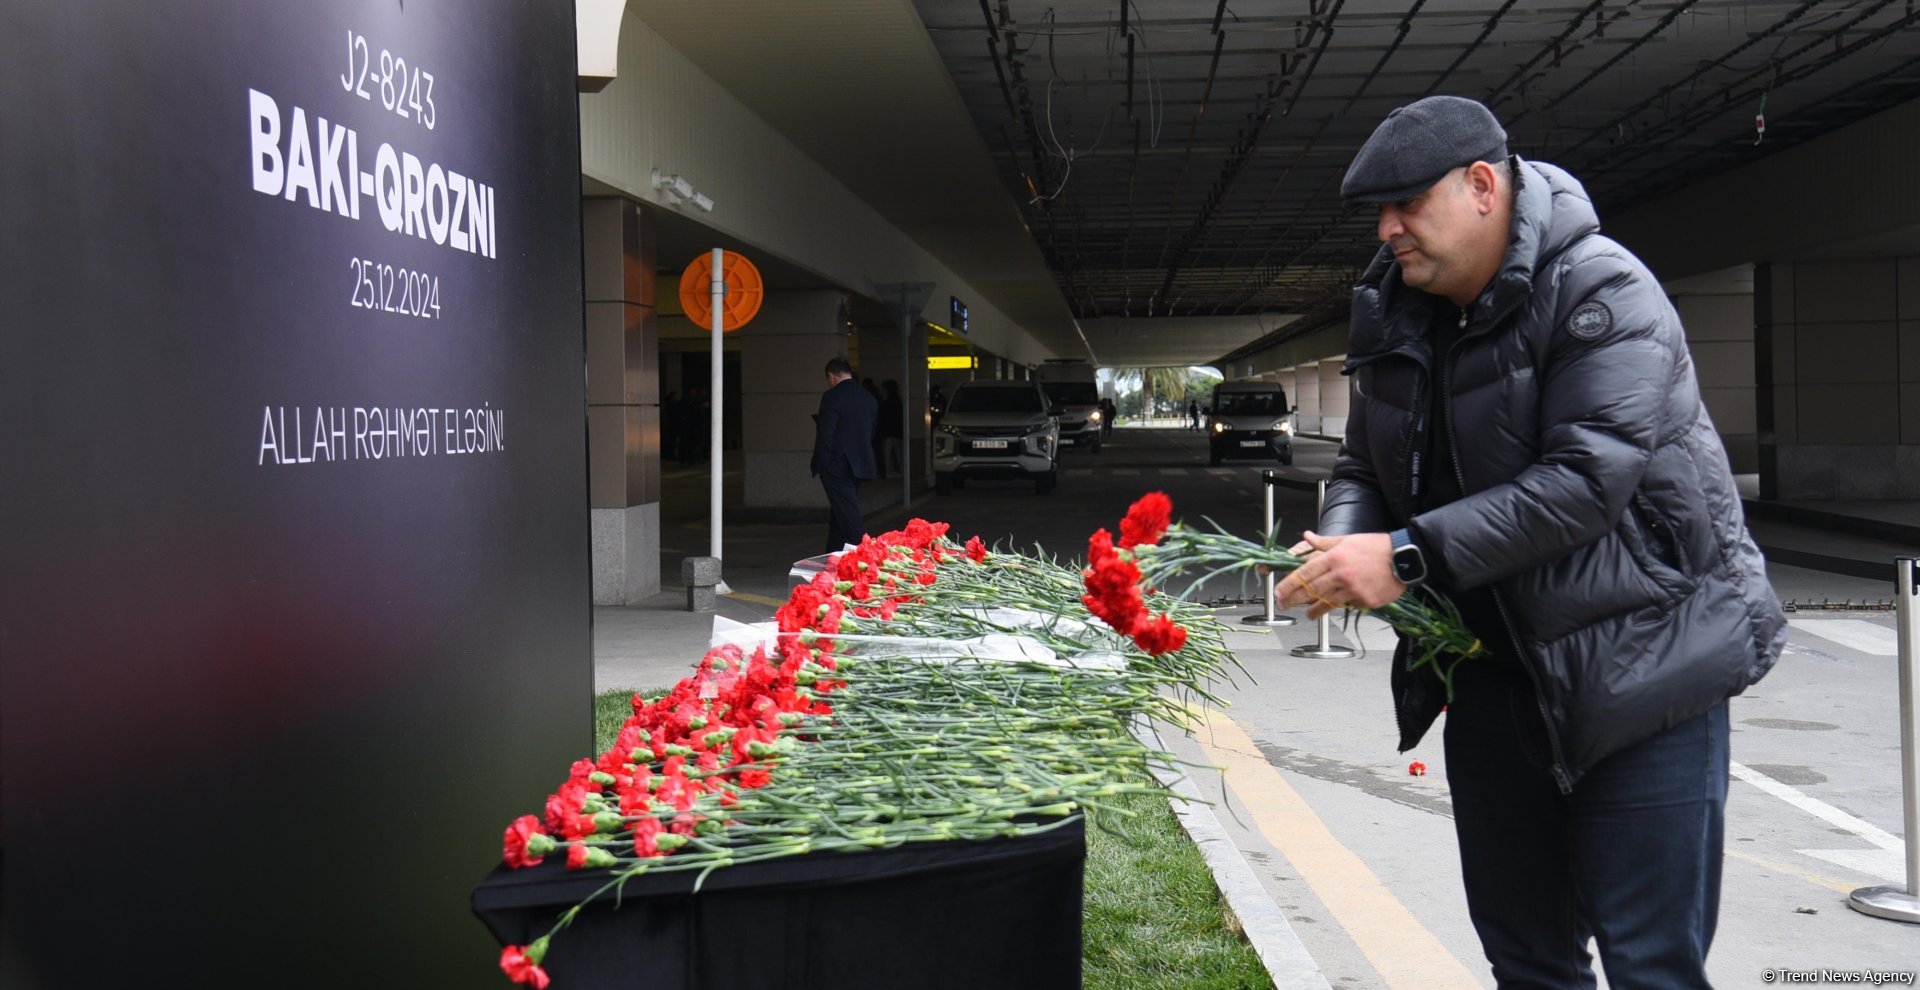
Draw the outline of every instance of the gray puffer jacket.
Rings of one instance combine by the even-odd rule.
[[[1511,245],[1501,270],[1479,298],[1452,354],[1432,354],[1433,296],[1405,286],[1390,250],[1383,248],[1355,290],[1345,372],[1358,379],[1347,428],[1320,524],[1326,533],[1384,532],[1407,526],[1436,551],[1456,588],[1491,587],[1506,629],[1487,645],[1526,666],[1547,725],[1557,781],[1564,792],[1604,757],[1703,712],[1758,680],[1775,662],[1785,642],[1785,618],[1750,537],[1724,451],[1703,406],[1680,321],[1657,281],[1635,256],[1599,232],[1596,214],[1577,179],[1551,165],[1523,161]],[[1423,513],[1418,500],[1431,386],[1445,381],[1450,444],[1463,498]],[[1413,746],[1434,721],[1445,698],[1436,677],[1408,674],[1404,641],[1392,668],[1402,751]]]

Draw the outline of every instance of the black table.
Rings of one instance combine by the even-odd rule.
[[[626,884],[617,907],[610,891],[553,939],[544,966],[558,990],[628,987],[649,990],[852,990],[856,988],[912,988],[916,990],[1059,990],[1080,987],[1084,829],[1078,821],[1044,834],[1022,838],[924,843],[877,851],[811,854],[715,870],[697,895],[692,890],[697,871],[640,876]],[[500,943],[525,945],[546,932],[559,915],[607,881],[606,871],[567,871],[561,854],[537,867],[515,871],[498,866],[473,892],[472,908]]]

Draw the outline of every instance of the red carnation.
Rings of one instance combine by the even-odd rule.
[[[529,851],[530,841],[538,851],[542,845],[550,848],[550,840],[541,829],[538,819],[532,815],[523,815],[512,823],[505,831],[503,842],[503,861],[512,869],[540,865],[542,856]]]
[[[1114,550],[1111,533],[1103,528],[1091,536],[1088,553],[1089,567],[1082,573],[1087,593],[1081,598],[1088,610],[1118,632],[1127,633],[1145,616],[1144,604],[1138,584],[1141,575],[1137,567]]]
[[[1427,767],[1423,762],[1416,760],[1410,763],[1408,769],[1409,774],[1413,776],[1422,776],[1426,775]]]
[[[1180,649],[1184,645],[1187,634],[1185,629],[1163,615],[1145,619],[1132,630],[1132,639],[1147,653],[1157,656]]]
[[[567,783],[562,785],[556,793],[550,796],[546,804],[546,813],[545,824],[550,832],[561,832],[572,818],[580,812],[589,793],[587,786],[578,779],[570,779]]]
[[[531,985],[537,990],[545,990],[551,979],[529,954],[530,947],[510,946],[503,948],[500,960],[500,967],[515,983]],[[545,939],[539,941],[544,944]]]
[[[984,562],[988,554],[986,547],[980,537],[976,535],[968,540],[965,546],[967,556],[975,562]]]
[[[1170,526],[1172,506],[1169,497],[1162,492],[1148,492],[1133,504],[1120,524],[1121,536],[1119,548],[1128,549],[1140,545],[1151,545],[1156,543]]]

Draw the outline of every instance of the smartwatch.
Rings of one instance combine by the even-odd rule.
[[[1429,573],[1427,563],[1419,546],[1414,543],[1408,530],[1403,528],[1394,531],[1391,535],[1392,546],[1391,555],[1392,566],[1396,577],[1401,583],[1409,587],[1416,586],[1427,580]]]

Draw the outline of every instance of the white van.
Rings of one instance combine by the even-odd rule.
[[[1222,382],[1214,387],[1209,417],[1210,463],[1217,466],[1226,458],[1274,458],[1284,465],[1292,464],[1291,442],[1293,423],[1285,392],[1278,384],[1254,381]]]
[[[1053,405],[1060,409],[1060,441],[1062,446],[1084,447],[1098,454],[1102,444],[1102,417],[1096,372],[1091,364],[1078,359],[1052,359],[1043,363],[1035,372],[1035,377]]]

